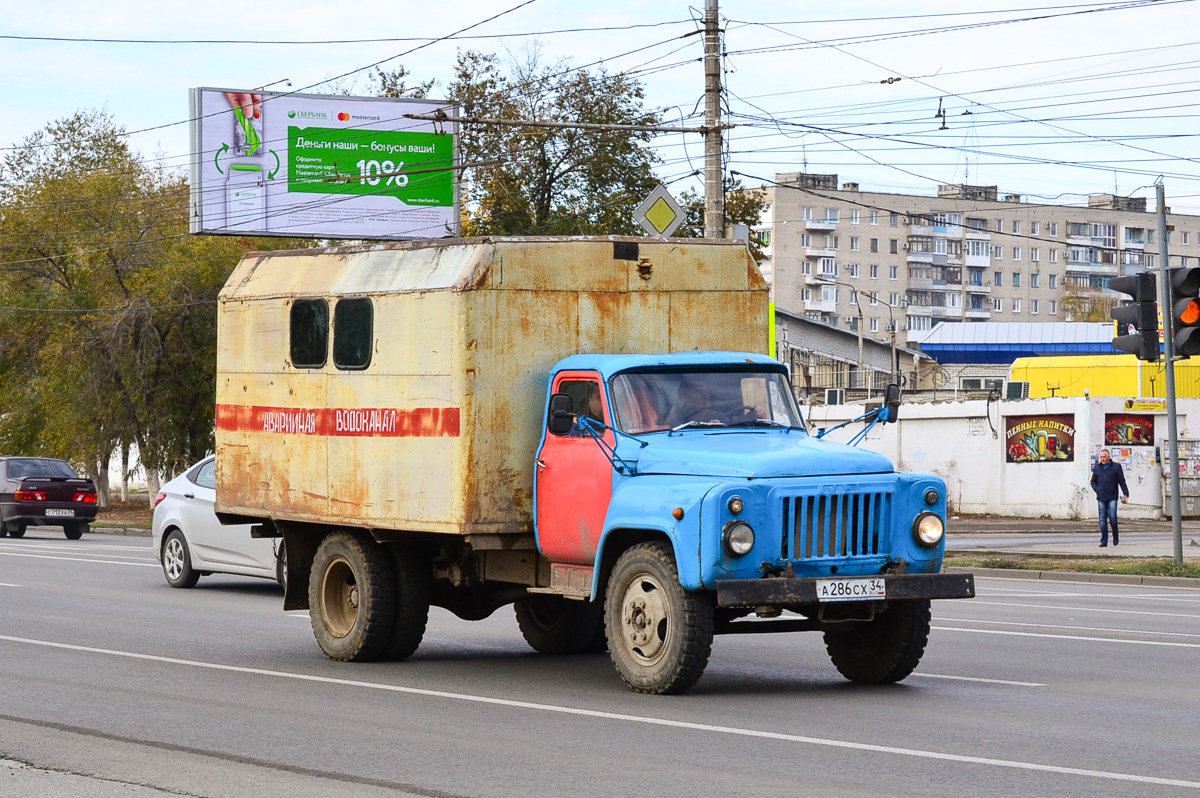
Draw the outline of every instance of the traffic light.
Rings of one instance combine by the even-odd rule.
[[[1171,301],[1174,336],[1174,351],[1177,356],[1184,357],[1200,354],[1200,285],[1200,268],[1176,268],[1171,270]]]
[[[1114,307],[1109,314],[1117,323],[1118,331],[1124,331],[1128,334],[1119,335],[1112,340],[1113,348],[1134,354],[1141,360],[1153,362],[1160,359],[1157,312],[1157,305],[1155,300],[1156,278],[1152,273],[1143,272],[1128,276],[1113,278],[1109,283],[1110,289],[1132,296],[1133,303]],[[1197,322],[1200,327],[1200,304],[1197,304]],[[1200,334],[1194,339],[1200,352]],[[1197,287],[1200,288],[1200,274],[1197,274]]]

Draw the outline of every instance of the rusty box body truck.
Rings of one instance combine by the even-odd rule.
[[[734,243],[605,239],[458,239],[247,255],[220,294],[216,430],[218,512],[227,523],[252,523],[255,536],[283,536],[286,554],[285,609],[309,609],[316,640],[330,658],[351,661],[405,659],[419,647],[431,605],[473,621],[513,603],[520,630],[533,649],[550,654],[608,650],[620,675],[635,691],[677,693],[693,685],[706,667],[714,634],[820,631],[836,669],[852,681],[887,682],[906,678],[923,654],[930,626],[930,599],[972,596],[971,575],[941,573],[946,490],[938,476],[896,472],[887,458],[808,435],[783,365],[766,355],[768,288],[745,247]]]

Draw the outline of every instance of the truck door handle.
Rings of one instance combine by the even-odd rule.
[[[547,468],[547,465],[541,458],[535,459],[535,464],[540,468]]]

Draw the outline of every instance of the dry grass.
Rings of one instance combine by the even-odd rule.
[[[118,500],[113,500],[109,507],[102,508],[98,511],[96,526],[109,525],[125,527],[132,526],[149,528],[152,522],[153,510],[148,500],[142,496],[138,496],[125,503]]]

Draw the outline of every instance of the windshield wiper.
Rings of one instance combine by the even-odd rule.
[[[669,432],[669,434],[688,428],[699,427],[711,428],[712,427],[721,427],[728,426],[718,421],[689,421],[672,428]]]
[[[732,427],[747,426],[767,426],[788,429],[793,428],[771,419],[763,418],[756,418],[728,425]]]

